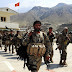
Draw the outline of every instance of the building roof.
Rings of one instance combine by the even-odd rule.
[[[11,13],[12,13],[16,14],[19,13],[7,7],[2,7],[1,9],[0,7],[0,11]]]

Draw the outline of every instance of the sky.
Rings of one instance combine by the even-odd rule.
[[[7,7],[16,11],[20,13],[23,13],[28,11],[34,7],[35,6],[48,7],[50,8],[57,5],[59,3],[61,3],[72,4],[72,0],[0,0],[0,8],[5,7]],[[16,2],[17,4],[19,1],[20,5],[21,6],[15,7]]]

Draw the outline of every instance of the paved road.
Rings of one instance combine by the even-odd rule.
[[[17,57],[19,57],[15,54],[12,54],[7,51],[8,52],[4,52],[4,46],[2,50],[0,48],[0,72],[30,72],[27,68],[27,66],[24,70],[23,68],[23,64],[24,62],[20,60],[18,62]],[[54,46],[54,55],[53,59],[54,63],[50,64],[50,66],[49,71],[47,70],[46,66],[42,60],[42,64],[38,72],[68,72],[72,72],[72,44],[69,44],[67,48],[67,62],[68,66],[66,67],[61,67],[57,64],[59,64],[60,57],[59,50],[55,50],[56,46],[57,47],[55,43]]]

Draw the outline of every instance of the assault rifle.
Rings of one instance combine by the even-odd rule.
[[[61,48],[60,50],[61,47],[62,46],[57,43],[57,48],[55,50],[59,49],[60,51],[60,55],[62,52]]]
[[[50,61],[46,61],[45,63],[47,67],[48,71],[49,69],[51,61],[50,63]]]
[[[49,70],[50,65],[51,61],[50,60],[50,55],[45,62],[46,65],[48,70]]]

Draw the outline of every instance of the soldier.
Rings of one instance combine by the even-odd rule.
[[[51,27],[49,27],[49,31],[47,32],[47,36],[48,36],[51,43],[51,51],[50,56],[50,60],[53,64],[52,56],[53,58],[53,39],[55,39],[53,31],[52,32],[53,28]]]
[[[27,46],[27,57],[28,55],[27,59],[27,63],[26,64],[29,70],[31,70],[31,72],[37,72],[39,69],[41,65],[42,57],[43,55],[45,58],[45,62],[48,61],[49,55],[49,49],[51,46],[50,42],[47,36],[44,32],[41,31],[41,22],[40,21],[36,21],[33,23],[34,31],[29,33],[27,38],[24,40],[22,44],[25,46],[26,44]],[[45,55],[44,56],[44,54],[45,54]]]
[[[5,52],[7,52],[7,48],[9,41],[9,36],[8,31],[6,31],[3,36],[3,40],[5,47],[4,51],[5,49]]]
[[[19,45],[20,47],[22,36],[20,34],[20,30],[19,32],[18,30],[14,37],[14,42],[16,50],[17,53],[18,50]]]
[[[5,45],[6,35],[5,31],[3,31],[2,38],[2,44]]]
[[[14,53],[14,50],[12,42],[14,35],[12,30],[11,29],[9,36],[9,37],[11,44],[9,46],[9,52],[11,52],[11,51],[10,47],[12,43],[12,53]]]
[[[60,51],[60,63],[58,64],[63,65],[67,65],[66,61],[67,55],[67,51],[66,53],[67,48],[67,44],[68,45],[70,40],[68,36],[68,29],[69,28],[65,27],[62,32],[58,37],[56,42]]]
[[[72,43],[72,31],[69,32],[70,43]]]
[[[18,36],[20,32],[18,30],[14,37],[17,37]]]
[[[2,34],[0,32],[0,46],[2,50]]]
[[[14,37],[18,37],[20,40],[22,37],[20,33],[20,31],[17,31],[17,32]]]

